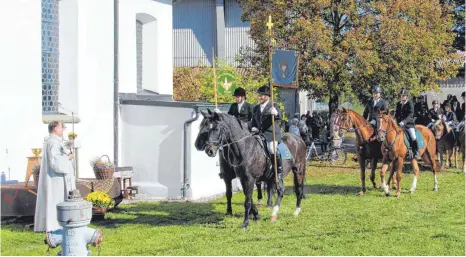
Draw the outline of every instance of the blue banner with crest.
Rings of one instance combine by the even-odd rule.
[[[272,79],[274,84],[281,85],[287,85],[289,86],[297,84],[296,82],[298,66],[298,55],[295,51],[283,50],[274,50],[272,57]]]

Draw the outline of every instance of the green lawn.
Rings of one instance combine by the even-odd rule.
[[[291,187],[291,174],[287,179],[287,191],[276,223],[270,223],[269,218],[271,210],[263,206],[259,208],[262,219],[257,222],[251,221],[248,231],[241,230],[244,197],[242,193],[235,194],[233,198],[233,217],[223,216],[226,209],[225,197],[206,203],[184,203],[176,202],[142,203],[122,206],[117,212],[109,213],[106,220],[91,226],[103,229],[104,238],[101,255],[460,255],[465,256],[465,175],[459,170],[442,171],[439,175],[439,192],[433,192],[433,174],[424,170],[418,183],[418,190],[412,195],[407,193],[413,174],[403,174],[401,198],[385,197],[382,192],[371,188],[366,196],[355,196],[359,191],[359,173],[352,162],[349,167],[338,168],[309,166],[306,184],[307,199],[303,200],[301,216],[297,217],[292,216],[295,206],[295,197]],[[24,224],[2,225],[1,233],[2,255],[45,255],[47,247],[43,244],[44,234],[36,234],[24,228]],[[59,249],[52,249],[51,254],[55,256]],[[92,247],[93,255],[97,254],[96,249]]]

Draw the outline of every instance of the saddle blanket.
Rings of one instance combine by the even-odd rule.
[[[425,147],[425,142],[422,134],[417,128],[415,129],[416,135],[416,140],[418,144],[418,148],[420,149]],[[409,149],[411,145],[410,142],[410,137],[408,131],[406,131],[408,130],[404,131],[404,142],[407,148]]]
[[[282,143],[280,143],[279,145],[278,143],[277,149],[279,152],[282,158],[282,160],[290,160],[291,158],[291,153],[290,151],[286,145]]]

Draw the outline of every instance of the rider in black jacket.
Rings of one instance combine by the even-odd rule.
[[[402,89],[400,94],[401,96],[401,101],[397,103],[395,118],[401,127],[405,127],[408,131],[408,133],[411,139],[411,146],[413,151],[414,157],[417,161],[421,159],[419,152],[415,130],[414,115],[414,106],[412,100],[408,99],[409,91],[406,89]]]

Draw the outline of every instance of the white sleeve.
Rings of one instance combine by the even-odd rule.
[[[67,174],[70,173],[69,164],[69,157],[63,152],[61,150],[62,145],[55,142],[52,142],[48,149],[49,151],[48,155],[50,162],[50,166],[55,173],[63,174]]]

